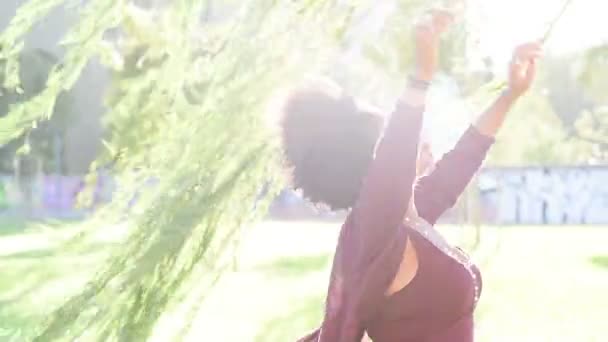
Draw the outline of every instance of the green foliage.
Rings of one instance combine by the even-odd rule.
[[[582,113],[580,120],[575,124],[575,131],[579,139],[586,141],[594,145],[595,158],[600,162],[605,162],[608,158],[608,98],[606,90],[608,86],[608,44],[604,44],[589,50],[582,58],[581,64],[582,64],[578,79],[593,105]]]
[[[24,43],[23,38],[34,25],[41,20],[53,10],[61,5],[66,0],[32,0],[20,7],[8,26],[0,36],[0,61],[3,62],[3,88],[12,89],[17,89],[20,85],[20,75],[19,60],[24,47]]]
[[[587,142],[582,141],[572,134],[570,127],[555,113],[551,101],[551,97],[545,96],[541,82],[538,87],[534,89],[516,105],[498,136],[497,141],[488,158],[489,165],[496,166],[558,165],[581,165],[588,164],[593,154],[593,146]]]
[[[583,162],[604,162],[608,156],[608,141],[605,137],[608,132],[608,119],[606,115],[606,103],[605,88],[608,75],[606,71],[608,51],[604,45],[590,49],[586,52],[559,58],[550,58],[545,60],[542,81],[546,88],[551,109],[560,120],[571,151],[578,151],[575,155],[566,155],[572,159],[565,158],[564,163]],[[572,149],[576,145],[580,147]],[[548,146],[552,143],[548,141]]]
[[[364,2],[353,15],[353,25],[346,35],[342,45],[341,57],[328,66],[326,73],[336,80],[352,95],[366,100],[375,105],[382,105],[392,101],[402,85],[402,80],[413,63],[413,42],[410,38],[413,21],[428,5],[427,1],[419,0],[407,1],[395,0],[383,2],[380,6],[375,2]]]
[[[586,52],[582,57],[582,61],[579,62],[583,65],[582,66],[579,73],[578,78],[595,101],[606,103],[608,102],[608,95],[606,91],[608,84],[608,44],[604,44],[595,47]]]
[[[79,242],[111,224],[131,209],[125,232],[128,237],[106,265],[101,265],[96,275],[79,294],[69,299],[39,327],[34,341],[76,340],[143,341],[150,337],[157,323],[176,309],[184,296],[189,296],[193,284],[207,289],[232,260],[232,243],[240,228],[263,214],[269,200],[279,187],[282,179],[277,148],[268,124],[267,104],[275,89],[318,69],[348,23],[352,7],[332,1],[281,2],[273,1],[214,2],[214,6],[225,5],[234,10],[227,17],[201,23],[201,17],[212,1],[196,0],[171,1],[145,12],[131,1],[95,0],[78,7],[80,19],[63,40],[66,52],[62,65],[53,67],[43,91],[29,100],[12,105],[9,114],[0,120],[0,143],[6,143],[50,115],[59,95],[71,88],[90,59],[97,57],[113,72],[112,90],[107,98],[108,110],[104,117],[108,130],[105,152],[93,166],[93,171],[110,161],[120,189],[113,200],[88,223],[75,232],[72,241],[64,248],[78,248]],[[24,35],[33,23],[61,1],[32,1],[21,10],[7,31],[0,35],[0,43],[10,51],[18,50]],[[6,53],[1,56],[9,66],[6,85],[16,87],[13,71],[17,64],[13,54]],[[189,322],[183,322],[183,327],[176,327],[172,341],[188,331]],[[128,209],[129,199],[136,190],[142,196],[133,208]],[[119,39],[110,41],[105,38],[110,29],[118,33]],[[159,181],[154,187],[142,188],[151,178]]]
[[[576,124],[576,130],[577,138],[593,146],[593,160],[600,163],[608,161],[608,107],[602,107],[591,111],[587,111],[583,112],[581,117]]]
[[[342,49],[354,49],[356,55],[363,51],[363,59],[348,60],[331,75],[343,75],[357,69],[345,84],[358,94],[375,89],[385,80],[384,89],[400,82],[411,61],[412,44],[406,37],[412,20],[426,1],[399,1],[399,11],[382,25],[383,36],[369,35],[360,47],[353,47],[352,25],[366,26],[365,20],[357,21],[363,10],[377,3],[364,0],[349,2],[334,0],[280,1],[268,0],[222,1],[196,0],[150,1],[152,10],[145,10],[128,0],[89,0],[73,8],[80,17],[61,42],[67,50],[61,64],[52,66],[44,89],[32,97],[10,105],[8,115],[0,119],[0,146],[48,120],[61,95],[70,90],[91,58],[97,58],[113,73],[111,88],[106,97],[107,111],[103,117],[107,130],[104,152],[91,167],[93,172],[110,165],[120,189],[110,204],[100,210],[88,223],[77,229],[64,249],[78,249],[79,243],[129,215],[123,227],[126,238],[80,293],[66,300],[33,334],[34,341],[148,341],[157,325],[177,310],[184,297],[203,301],[194,292],[205,294],[232,261],[235,239],[243,226],[260,217],[282,182],[279,154],[269,122],[278,118],[269,117],[267,104],[276,89],[300,80],[309,73],[334,69]],[[25,33],[51,10],[66,3],[62,0],[31,0],[23,6],[0,37],[5,87],[19,93],[19,58]],[[513,162],[547,157],[546,150],[565,137],[548,125],[540,135],[536,130],[547,122],[542,115],[550,115],[546,104],[539,100],[539,117],[522,117],[512,123],[532,122],[526,134],[542,138],[523,159],[500,157]],[[460,52],[467,37],[464,27],[456,31],[443,64],[471,94],[482,78],[467,78]],[[178,340],[188,332],[191,322],[185,321],[173,330],[167,340]],[[135,191],[141,195],[133,208],[128,205]],[[225,10],[223,17],[214,17],[215,7]],[[151,179],[158,180],[153,187],[146,186]],[[555,159],[563,156],[556,146]],[[108,40],[109,32],[119,38]]]

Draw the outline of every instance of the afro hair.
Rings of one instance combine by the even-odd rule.
[[[282,140],[287,163],[291,170],[293,187],[302,192],[303,197],[315,204],[323,204],[334,210],[350,209],[357,199],[362,182],[373,159],[375,147],[383,126],[383,120],[381,116],[367,110],[362,110],[351,97],[327,89],[317,88],[304,88],[293,91],[288,95],[282,109]]]

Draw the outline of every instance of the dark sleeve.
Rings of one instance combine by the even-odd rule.
[[[389,121],[382,138],[377,146],[375,158],[371,165],[367,175],[363,182],[358,201],[351,211],[350,234],[355,235],[360,248],[357,254],[357,268],[364,268],[370,265],[373,259],[382,252],[396,235],[398,230],[402,225],[413,191],[413,185],[416,175],[416,163],[420,133],[421,129],[423,108],[414,108],[399,102]]]
[[[403,104],[398,104],[377,147],[374,160],[362,185],[358,200],[341,229],[335,254],[325,306],[325,316],[321,328],[299,341],[334,342],[360,342],[364,334],[364,320],[372,314],[398,269],[407,238],[407,233],[402,224],[413,190],[413,184],[416,174],[417,147],[422,123],[422,108],[412,108]]]
[[[444,155],[436,165],[433,171],[429,174],[420,178],[415,186],[415,203],[419,215],[431,224],[435,224],[439,217],[447,210],[454,206],[457,200],[478,170],[495,140],[478,132],[475,127],[470,126],[462,136],[453,149]]]

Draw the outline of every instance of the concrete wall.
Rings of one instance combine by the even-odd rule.
[[[514,168],[486,169],[480,174],[479,185],[482,192],[481,200],[485,221],[504,224],[608,224],[608,166],[603,167],[566,167],[536,168]]]
[[[462,223],[467,220],[477,220],[473,217],[467,218],[467,212],[476,217],[477,211],[483,224],[530,225],[545,224],[549,225],[594,224],[608,225],[608,166],[602,167],[565,167],[489,168],[480,171],[477,184],[479,196],[475,198],[468,198],[471,203],[470,209],[465,209],[467,201],[463,201],[442,216],[442,223]],[[313,209],[293,192],[286,191],[273,207],[274,214],[278,217],[290,217],[298,219],[309,217],[323,217],[327,214]]]
[[[602,167],[513,168],[485,169],[480,173],[477,185],[480,191],[479,202],[482,222],[489,224],[548,224],[552,225],[575,224],[608,224],[608,166]],[[78,212],[75,208],[76,197],[82,186],[83,177],[75,176],[60,177],[54,176],[41,176],[28,189],[31,196],[25,196],[17,181],[10,175],[0,175],[0,214],[25,205],[24,200],[29,197],[34,210],[47,216],[63,216]],[[300,219],[342,217],[341,213],[332,213],[314,208],[290,191],[286,191],[275,201],[271,213],[274,217]],[[99,178],[96,191],[96,203],[102,203],[110,200],[115,184],[108,175]],[[444,222],[459,222],[466,218],[462,211],[456,208],[444,216]]]

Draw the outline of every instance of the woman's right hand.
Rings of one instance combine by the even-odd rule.
[[[415,51],[415,72],[414,77],[423,81],[431,81],[434,76],[439,64],[439,49],[441,36],[453,22],[453,16],[450,11],[442,9],[435,9],[426,13],[416,25],[414,29]]]

